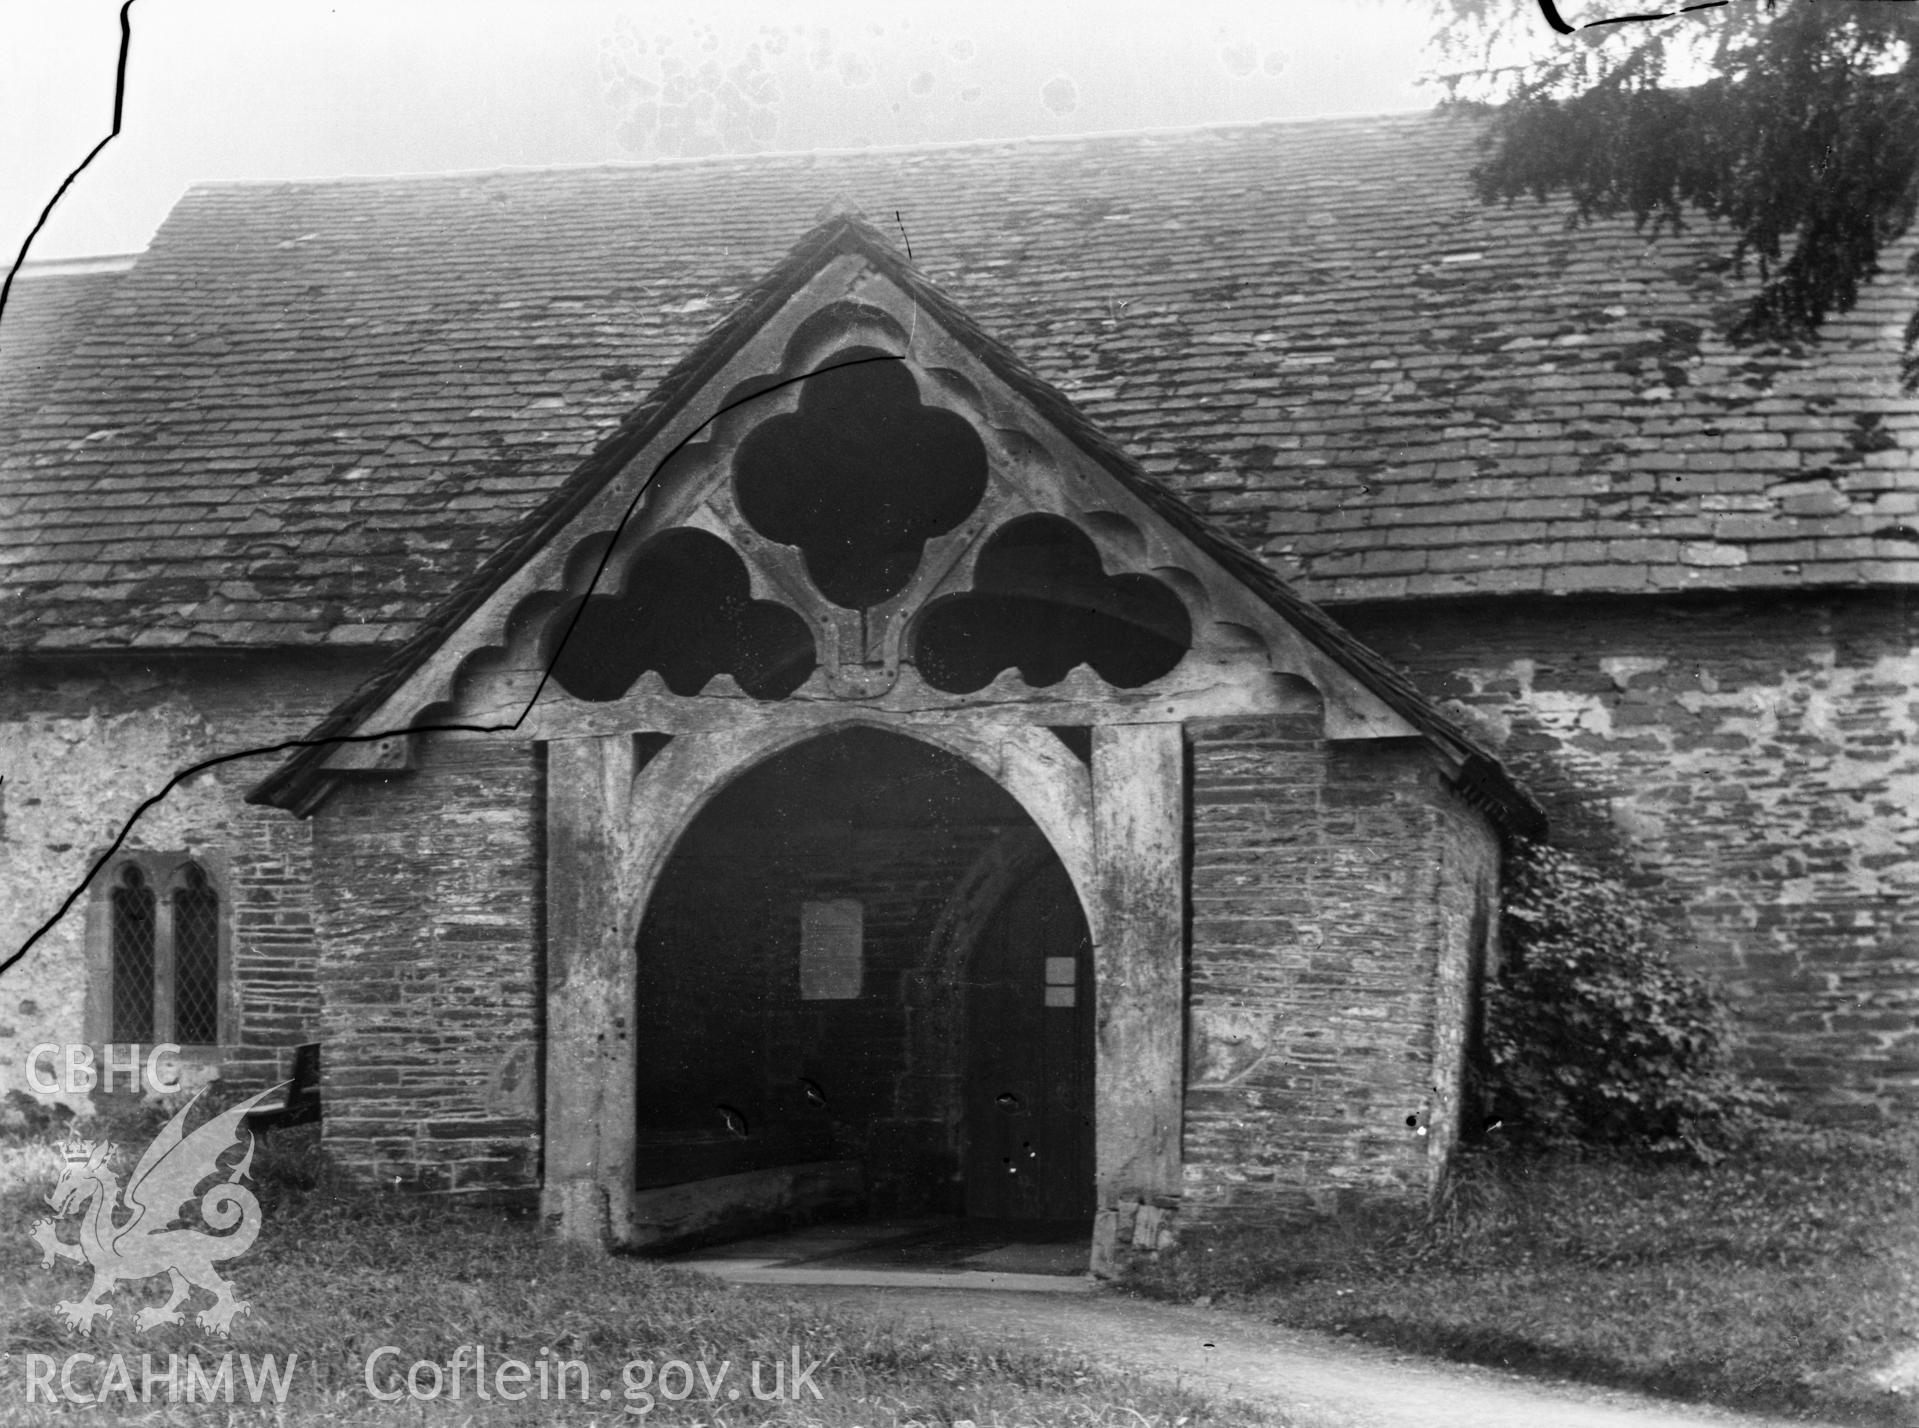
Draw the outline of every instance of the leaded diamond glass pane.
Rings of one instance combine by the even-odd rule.
[[[173,893],[174,971],[175,1003],[174,1040],[185,1045],[212,1044],[218,1041],[218,896],[198,867],[189,865],[184,884]]]
[[[138,867],[127,866],[112,896],[111,956],[112,972],[111,1039],[116,1042],[146,1042],[153,1037],[156,898]]]

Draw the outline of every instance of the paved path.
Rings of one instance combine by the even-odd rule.
[[[1784,1421],[1740,1415],[1582,1385],[1537,1380],[1497,1370],[1446,1363],[1277,1326],[1230,1311],[1161,1304],[1105,1291],[1090,1295],[1050,1295],[914,1287],[886,1288],[824,1285],[782,1288],[786,1293],[889,1313],[908,1323],[927,1322],[1072,1353],[1126,1372],[1177,1380],[1208,1395],[1280,1409],[1303,1428],[1709,1428],[1788,1428]]]

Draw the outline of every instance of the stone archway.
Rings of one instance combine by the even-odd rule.
[[[1051,845],[1079,894],[1091,930],[1094,973],[1102,990],[1096,1057],[1098,1198],[1103,1206],[1177,1191],[1183,1046],[1183,752],[1178,725],[1120,725],[1095,728],[1088,763],[1044,726],[894,719],[863,712],[655,740],[620,734],[553,743],[547,754],[548,892],[547,1050],[544,1211],[568,1237],[632,1245],[658,1238],[634,1211],[637,941],[647,903],[674,846],[702,809],[747,770],[830,729],[868,727],[903,734],[955,754],[986,774],[1019,804]]]
[[[959,1143],[966,1215],[1001,1222],[1072,1224],[1086,1231],[1097,1208],[1096,1141],[1097,1122],[1095,1033],[1098,994],[1086,921],[1056,860],[1044,859],[1010,888],[969,948],[961,994],[964,1006],[960,1050],[963,1091]]]
[[[1018,909],[1022,893],[1039,892],[1055,909],[1068,945],[1050,949],[1082,961],[1091,935],[1073,891],[1044,837],[1031,828],[993,842],[959,877],[928,938],[923,996],[913,1010],[912,1030],[933,1055],[968,1067],[967,1085],[956,1107],[967,1213],[1002,1219],[1062,1219],[1078,1217],[1080,1208],[1024,1204],[1021,1200],[1057,1201],[1063,1184],[1083,1184],[1088,1193],[1096,1192],[1095,1173],[1078,1165],[1094,1151],[1091,1143],[1059,1146],[1062,1118],[1070,1135],[1075,1101],[1092,1093],[1092,1047],[1079,1044],[1096,1010],[1096,986],[1091,975],[1080,977],[1068,1026],[1033,1027],[1033,1012],[1044,1013],[1047,928],[1031,928],[1031,908]],[[993,1055],[990,1039],[1033,1041],[1037,1030],[1041,1064],[1050,1050],[1086,1064],[1072,1067],[1065,1096],[1036,1104],[1017,1083],[1047,1069],[1030,1057]],[[982,954],[990,960],[1023,912],[1029,925],[1022,930],[1039,962],[982,977]],[[1027,1179],[1014,1194],[981,1193],[981,1171]],[[1035,1182],[1030,1174],[1035,1148],[1048,1157],[1061,1156],[1073,1166],[1061,1181],[1048,1165]],[[1039,1129],[1051,1145],[1034,1146],[1028,1131]],[[1008,1010],[1016,1020],[1025,1011],[1024,1027],[1007,1027]],[[989,1004],[1010,995],[1013,1006]],[[983,1034],[982,1016],[994,1026]]]

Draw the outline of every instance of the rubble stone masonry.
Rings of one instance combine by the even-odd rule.
[[[1423,689],[1469,718],[1547,807],[1556,840],[1623,868],[1667,907],[1679,957],[1718,980],[1739,1015],[1744,1063],[1779,1087],[1803,1115],[1858,1122],[1910,1115],[1919,1102],[1919,694],[1919,603],[1900,590],[1627,600],[1614,598],[1498,600],[1343,608],[1338,617],[1379,651],[1407,666]]]
[[[1192,917],[1184,1217],[1212,1221],[1335,1208],[1341,1194],[1423,1194],[1444,1161],[1457,1124],[1466,991],[1494,901],[1496,847],[1486,823],[1443,788],[1424,750],[1413,744],[1332,744],[1319,739],[1317,719],[1208,721],[1192,726]]]
[[[56,913],[143,801],[160,792],[175,774],[202,761],[303,736],[371,667],[365,654],[251,651],[242,656],[112,653],[81,657],[13,658],[0,667],[0,954],[9,957]],[[189,852],[213,873],[228,922],[231,974],[220,1058],[228,1083],[251,1090],[269,1084],[290,1070],[291,1048],[317,1036],[316,949],[310,890],[311,825],[243,802],[245,791],[275,760],[266,756],[227,763],[189,778],[134,823],[123,846],[129,851]],[[23,1058],[34,1045],[87,1041],[87,921],[105,887],[90,884],[45,936],[0,978],[0,1093],[24,1086]],[[62,1096],[78,1108],[85,1097]]]
[[[525,741],[421,739],[418,766],[411,772],[344,783],[313,819],[324,1052],[322,1079],[328,1148],[341,1163],[390,1184],[425,1190],[532,1195],[539,1183],[539,1107],[544,826],[539,751]]]

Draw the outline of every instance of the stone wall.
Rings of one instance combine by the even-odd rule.
[[[1446,1153],[1464,1131],[1477,1131],[1480,1108],[1467,1102],[1466,1069],[1478,1053],[1485,980],[1497,963],[1501,844],[1487,822],[1455,798],[1443,796],[1435,804],[1438,861],[1436,899],[1438,953],[1434,969],[1435,1025],[1432,1101],[1424,1126],[1437,1152],[1428,1157],[1434,1184],[1443,1168]]]
[[[141,803],[194,763],[303,735],[369,671],[366,655],[265,651],[229,657],[123,653],[90,657],[13,658],[0,669],[0,954],[9,957],[57,911]],[[279,811],[246,806],[243,793],[275,760],[269,756],[232,761],[189,778],[139,819],[125,843],[128,850],[187,851],[216,871],[229,922],[234,982],[222,1058],[225,1078],[246,1089],[268,1084],[290,1069],[290,1048],[317,1035],[316,954],[309,876],[310,827]],[[90,887],[21,961],[0,976],[0,1093],[24,1085],[23,1057],[36,1044],[87,1039],[87,911],[102,892]]]
[[[1407,744],[1332,744],[1319,738],[1317,718],[1201,722],[1191,727],[1193,821],[1189,1071],[1184,1142],[1186,1217],[1214,1221],[1332,1208],[1342,1193],[1424,1193],[1452,1144],[1473,940],[1487,925],[1496,852],[1485,822],[1443,789],[1423,747]]]
[[[1555,840],[1622,867],[1666,905],[1678,956],[1719,980],[1740,1017],[1744,1063],[1777,1084],[1806,1115],[1866,1122],[1919,1109],[1919,602],[1894,591],[1683,598],[1487,601],[1343,608],[1340,619],[1475,724],[1549,808]]]
[[[532,744],[498,739],[422,739],[418,767],[409,772],[342,783],[312,818],[322,1009],[325,1142],[341,1165],[390,1185],[508,1197],[531,1194],[539,1186],[540,1044],[543,1003],[544,825],[540,755]]]

